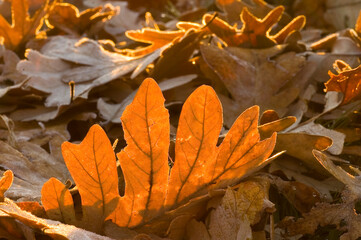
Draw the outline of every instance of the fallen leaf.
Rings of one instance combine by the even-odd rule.
[[[9,189],[12,184],[13,180],[13,175],[12,171],[8,170],[4,172],[2,178],[0,180],[0,202],[3,202],[4,200],[4,193]]]
[[[355,207],[355,203],[359,200],[359,196],[356,196],[348,191],[344,191],[342,194],[342,202],[333,204],[327,203],[319,203],[308,213],[303,214],[303,217],[296,220],[292,219],[285,219],[278,225],[285,229],[286,236],[294,236],[300,234],[314,234],[319,225],[320,226],[335,225],[337,229],[343,232],[339,239],[345,240],[348,239],[358,239],[361,235],[360,229],[361,223],[361,218],[360,214],[356,213]]]
[[[47,22],[54,28],[47,34],[60,34],[56,32],[59,30],[70,35],[74,35],[78,37],[82,36],[86,32],[90,30],[92,26],[102,21],[111,17],[115,13],[112,11],[102,11],[103,9],[102,7],[90,8],[79,13],[79,9],[75,6],[69,3],[56,3],[54,7],[51,10],[47,19]]]
[[[127,106],[132,102],[137,91],[138,90],[135,90],[122,101],[121,103],[117,104],[111,104],[107,103],[101,98],[100,97],[97,103],[97,107],[101,115],[105,120],[110,121],[114,123],[119,123],[121,122],[120,118],[122,115],[126,107]],[[159,86],[162,91],[163,92],[177,87],[190,82],[191,81],[195,78],[196,78],[196,75],[190,74],[192,75],[184,75],[180,77],[170,78],[172,79],[166,79],[159,83]]]
[[[173,31],[161,31],[158,29],[148,28],[144,28],[140,30],[130,30],[125,33],[127,37],[135,41],[151,44],[148,46],[144,47],[134,50],[127,49],[123,51],[131,56],[142,56],[150,53],[160,48],[165,47],[169,47],[173,41],[184,36],[189,29],[200,29],[201,25],[195,23],[189,22],[177,22],[177,26],[179,30]]]
[[[73,200],[70,192],[65,185],[55,178],[50,178],[43,186],[41,192],[42,197],[41,202],[44,207],[46,214],[49,218],[54,220],[63,222],[72,225],[77,225],[77,221],[75,215]]]
[[[105,220],[114,210],[118,201],[119,194],[118,189],[118,180],[115,157],[111,144],[109,140],[102,129],[99,125],[94,125],[89,131],[82,143],[78,145],[67,142],[62,144],[62,149],[64,160],[79,190],[81,196],[82,202],[83,217],[84,227],[95,232],[101,232]],[[54,197],[62,191],[58,186],[53,192],[43,190],[43,198]],[[69,200],[67,204],[70,205]]]
[[[28,212],[20,209],[16,204],[9,199],[5,198],[5,202],[0,203],[0,211],[8,216],[21,222],[32,229],[36,230],[44,235],[48,236],[54,239],[65,239],[74,240],[83,239],[106,240],[112,240],[110,238],[96,234],[74,226],[70,225],[63,224],[59,222],[46,219],[39,218]]]
[[[259,222],[262,214],[266,211],[270,212],[274,211],[274,204],[268,200],[268,193],[270,185],[268,181],[264,178],[260,178],[240,183],[237,192],[228,187],[220,205],[216,209],[212,210],[208,216],[206,226],[201,223],[193,221],[187,226],[187,234],[190,239],[194,238],[199,234],[193,230],[197,224],[197,229],[200,229],[200,232],[205,232],[203,235],[208,231],[210,238],[207,239],[253,239],[251,226]]]
[[[242,8],[241,19],[243,24],[241,29],[231,26],[226,22],[216,17],[216,18],[209,14],[205,14],[203,18],[203,23],[215,34],[227,43],[228,46],[234,46],[256,48],[264,48],[271,47],[278,44],[282,44],[291,32],[301,30],[305,23],[305,17],[302,15],[295,18],[286,26],[276,34],[271,36],[269,33],[273,25],[275,25],[279,20],[284,10],[284,6],[278,6],[270,11],[263,19],[259,19],[249,12],[247,7]]]
[[[15,51],[21,51],[25,50],[25,44],[31,39],[37,37],[42,26],[44,17],[47,15],[49,10],[51,6],[48,0],[44,1],[44,3],[42,7],[34,13],[32,17],[30,17],[28,12],[29,8],[29,2],[25,0],[11,0],[12,4],[12,25],[9,24],[4,17],[0,15],[0,38],[4,38],[4,45],[7,49]]]
[[[335,70],[336,70],[338,74],[333,74],[330,70],[328,73],[330,78],[325,84],[326,89],[324,90],[327,92],[332,91],[341,92],[345,95],[341,104],[346,104],[361,97],[361,65],[356,68],[352,69],[347,63],[341,60],[336,60],[333,66]]]
[[[112,147],[103,130],[95,124],[80,145],[64,143],[62,147],[65,161],[81,194],[84,215],[93,218],[90,226],[100,232],[104,221],[113,210],[113,205],[120,197],[118,206],[109,218],[121,227],[142,227],[154,220],[164,217],[172,219],[178,215],[170,214],[185,204],[191,204],[193,199],[208,193],[209,188],[216,190],[236,183],[242,178],[268,163],[272,159],[267,159],[272,152],[275,144],[276,133],[261,142],[257,127],[259,107],[250,108],[240,115],[219,147],[216,146],[222,123],[222,109],[219,101],[214,91],[209,86],[201,86],[190,96],[183,106],[177,135],[175,164],[169,176],[168,156],[169,138],[169,116],[167,111],[164,107],[164,100],[159,87],[153,79],[146,79],[140,87],[132,103],[126,108],[121,119],[126,140],[128,145],[117,155],[119,159],[125,180],[125,196],[119,197],[117,183],[116,165]],[[168,227],[170,220],[158,223],[158,228]],[[89,188],[89,183],[96,187]]]
[[[200,48],[202,56],[211,69],[216,73],[232,97],[232,99],[223,96],[221,99],[225,108],[230,108],[229,111],[225,111],[226,117],[226,125],[229,126],[238,113],[231,110],[233,108],[237,108],[239,112],[253,105],[259,105],[262,111],[269,109],[273,109],[278,112],[281,116],[287,111],[287,108],[297,97],[305,81],[298,81],[297,74],[302,69],[305,64],[305,58],[301,56],[297,56],[294,52],[281,53],[284,49],[285,45],[277,45],[271,48],[263,49],[250,49],[230,47],[222,49],[217,46],[203,44]],[[272,61],[268,60],[272,57]]]
[[[89,92],[92,88],[102,85],[131,72],[132,72],[143,59],[127,57],[118,53],[115,53],[104,50],[96,41],[84,38],[80,40],[67,38],[60,36],[56,36],[42,48],[42,54],[34,50],[27,51],[27,56],[28,60],[23,60],[18,64],[17,69],[30,78],[26,85],[27,87],[31,87],[50,94],[45,103],[46,107],[66,105],[71,103],[69,81],[75,81],[75,90],[74,99],[79,98],[87,98]],[[69,62],[81,64],[72,69]],[[63,97],[68,95],[69,98]]]
[[[314,150],[313,149],[313,154],[314,156],[324,168],[328,171],[337,179],[341,182],[345,184],[352,192],[355,195],[359,197],[361,196],[361,186],[360,177],[361,173],[358,169],[354,168],[352,168],[357,174],[359,176],[354,176],[344,170],[339,166],[336,166],[329,157],[320,151]]]

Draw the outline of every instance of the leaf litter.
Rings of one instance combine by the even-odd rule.
[[[151,6],[145,1],[43,1],[11,0],[0,4],[0,65],[0,170],[4,175],[0,182],[1,195],[0,236],[7,238],[39,239],[45,235],[55,239],[256,239],[315,238],[326,235],[330,239],[355,239],[360,236],[358,211],[359,193],[360,123],[359,62],[361,41],[360,16],[357,10],[347,5],[320,4],[305,0],[293,4],[279,1],[171,1],[159,1]]]

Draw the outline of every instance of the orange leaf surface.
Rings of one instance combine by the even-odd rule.
[[[176,39],[185,35],[186,31],[192,28],[197,29],[201,27],[199,24],[188,22],[177,22],[177,26],[179,30],[173,31],[162,31],[158,29],[148,28],[144,28],[140,30],[134,30],[126,31],[126,36],[131,39],[135,41],[151,44],[148,46],[132,50],[127,49],[123,51],[132,56],[140,56],[148,54],[158,49],[171,43]]]
[[[341,92],[345,95],[341,104],[346,104],[353,100],[357,99],[361,97],[361,65],[356,68],[352,69],[349,65],[341,60],[337,60],[333,65],[338,74],[333,74],[330,70],[328,73],[330,78],[325,84],[326,89],[324,90],[327,92],[332,91]]]
[[[54,220],[60,221],[72,225],[76,225],[76,221],[73,200],[69,190],[67,189],[65,185],[55,178],[51,178],[42,186],[42,196],[41,201],[48,217]]]
[[[171,172],[169,186],[173,186],[168,189],[167,202],[167,206],[173,206],[182,202],[190,197],[196,192],[203,188],[203,192],[205,191],[204,186],[212,181],[212,172],[214,168],[215,159],[217,152],[216,146],[219,134],[222,127],[222,108],[217,96],[213,89],[208,86],[201,86],[193,92],[184,104],[182,110],[180,117],[179,122],[176,140],[176,150],[175,163]]]
[[[275,35],[270,35],[271,28],[279,21],[284,11],[284,6],[279,6],[271,10],[262,20],[256,17],[245,7],[242,9],[241,18],[243,25],[241,29],[231,26],[226,22],[218,18],[211,20],[213,16],[209,14],[205,14],[203,18],[203,23],[207,25],[210,30],[225,41],[230,46],[257,47],[270,47],[274,45],[283,43],[287,37],[291,32],[299,30],[303,28],[306,20],[304,16],[302,15],[295,18]]]
[[[38,33],[43,24],[43,19],[47,14],[50,7],[48,0],[46,0],[41,8],[34,13],[32,17],[30,17],[28,12],[29,8],[29,4],[28,0],[11,0],[12,4],[12,25],[9,24],[4,17],[0,15],[0,38],[4,38],[4,46],[8,49],[16,51],[23,47],[28,40],[35,37]]]
[[[3,202],[4,200],[4,193],[9,189],[12,184],[13,180],[13,174],[11,170],[8,170],[3,173],[3,177],[0,180],[0,202]]]
[[[164,106],[164,99],[160,89],[156,82],[150,79],[146,79],[140,87],[133,101],[125,110],[121,118],[124,131],[124,137],[128,144],[126,148],[116,155],[119,160],[122,168],[125,180],[125,196],[119,201],[119,208],[123,210],[117,214],[116,219],[117,224],[123,226],[135,226],[155,216],[163,207],[166,191],[166,185],[169,171],[168,162],[169,134],[170,127],[169,122],[169,115]]]
[[[87,228],[96,232],[100,232],[104,221],[112,212],[116,206],[119,195],[118,188],[118,180],[115,157],[112,146],[103,129],[98,125],[93,125],[84,139],[79,145],[66,142],[62,144],[62,151],[65,162],[78,188],[81,196],[83,213],[83,222],[86,222]]]
[[[247,109],[236,121],[219,147],[217,147],[218,137],[223,124],[222,119],[222,108],[219,100],[214,90],[208,86],[202,86],[192,93],[183,106],[179,121],[176,140],[175,163],[171,170],[168,165],[169,134],[170,128],[168,112],[164,106],[164,98],[160,88],[153,79],[148,78],[141,85],[133,101],[125,110],[121,118],[127,146],[117,154],[125,179],[125,193],[123,197],[119,196],[114,154],[112,147],[104,132],[98,125],[94,125],[80,145],[72,144],[67,142],[63,144],[62,149],[65,161],[79,190],[82,201],[83,211],[86,216],[92,214],[92,221],[97,223],[100,228],[105,219],[110,219],[120,227],[134,228],[144,226],[185,204],[194,198],[207,194],[208,190],[215,188],[220,188],[237,183],[242,177],[253,172],[265,164],[275,145],[276,133],[261,142],[257,127],[259,111],[257,106]],[[57,192],[57,197],[64,188],[62,184],[57,187],[47,186],[51,189],[42,193]],[[119,202],[113,213],[108,217],[114,205],[108,203],[119,198]],[[94,230],[94,226],[85,228]]]

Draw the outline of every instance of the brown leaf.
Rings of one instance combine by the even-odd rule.
[[[330,70],[328,73],[330,78],[325,84],[326,89],[324,90],[327,92],[332,91],[341,92],[345,95],[341,104],[346,104],[354,100],[361,98],[361,65],[356,68],[352,69],[347,63],[341,60],[336,60],[333,66],[338,74],[333,74]]]
[[[284,10],[284,6],[278,6],[270,11],[263,19],[259,19],[252,14],[245,6],[242,10],[241,17],[243,25],[241,29],[231,26],[226,22],[216,17],[213,20],[213,16],[209,14],[204,15],[203,19],[203,23],[206,24],[209,29],[228,44],[228,46],[238,46],[254,48],[262,48],[274,46],[274,45],[284,43],[285,40],[290,33],[302,29],[305,23],[305,17],[302,15],[295,18],[286,26],[276,34],[271,36],[269,33],[273,25],[275,25],[279,20]]]
[[[46,107],[66,105],[71,103],[69,81],[75,81],[75,88],[74,99],[79,98],[87,98],[89,91],[93,88],[109,82],[114,79],[129,73],[136,69],[137,67],[144,59],[138,58],[127,57],[121,54],[107,51],[101,46],[96,41],[84,38],[80,40],[67,38],[60,36],[56,36],[42,48],[42,54],[34,50],[27,51],[27,56],[28,60],[23,60],[18,64],[17,69],[30,78],[26,85],[49,94],[45,103]],[[70,62],[78,65],[72,69]],[[146,58],[150,58],[154,60],[154,56],[150,55]],[[144,70],[145,66],[137,72]]]
[[[11,200],[6,198],[4,203],[0,203],[0,211],[8,216],[21,222],[27,226],[37,231],[54,239],[67,239],[72,240],[83,239],[106,240],[112,240],[110,238],[96,234],[74,226],[63,224],[57,221],[55,221],[39,218],[26,211],[22,210]]]
[[[226,125],[230,126],[237,114],[232,108],[237,108],[239,112],[255,104],[260,106],[262,111],[269,109],[274,109],[282,116],[285,112],[290,104],[298,97],[300,90],[304,84],[304,81],[297,81],[297,73],[301,71],[306,62],[305,58],[301,56],[297,56],[294,52],[288,52],[280,55],[285,46],[283,45],[277,45],[271,48],[263,49],[250,49],[230,47],[222,49],[217,46],[211,45],[201,45],[200,49],[202,56],[209,66],[217,75],[231,95],[232,99],[225,97],[221,98],[225,109],[230,108],[225,112],[226,116]],[[272,57],[274,61],[268,61]]]
[[[296,220],[292,219],[284,219],[279,225],[286,229],[286,236],[294,236],[300,234],[314,234],[318,226],[336,225],[336,228],[345,233],[341,235],[340,239],[358,239],[361,235],[360,229],[361,223],[361,218],[360,214],[356,213],[355,204],[359,196],[356,196],[348,191],[344,191],[342,194],[342,203],[331,204],[327,203],[320,203],[315,206],[309,213],[303,214],[303,218],[300,218]]]
[[[4,40],[4,44],[6,48],[11,50],[18,51],[23,51],[25,46],[26,42],[35,37],[39,34],[39,31],[43,24],[43,18],[47,15],[50,8],[49,2],[50,1],[46,0],[41,8],[34,13],[32,17],[30,17],[28,12],[29,6],[29,2],[26,0],[11,0],[12,4],[12,26],[7,22],[4,17],[0,15],[0,35]]]
[[[82,35],[92,27],[92,26],[101,21],[111,17],[115,13],[112,11],[106,11],[102,12],[103,8],[102,7],[90,8],[85,10],[80,13],[77,7],[69,3],[57,3],[52,9],[49,14],[47,21],[56,29],[52,29],[52,32],[58,30],[62,31],[67,34],[78,36],[78,37]]]

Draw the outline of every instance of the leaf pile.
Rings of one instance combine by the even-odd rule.
[[[359,229],[361,133],[361,75],[360,71],[361,41],[361,15],[358,1],[351,0],[346,3],[302,0],[297,1],[229,0],[197,1],[171,0],[144,1],[62,0],[8,0],[0,3],[0,173],[4,175],[0,182],[0,237],[10,239],[163,239],[292,239],[298,236],[304,239],[356,239],[361,236]]]

